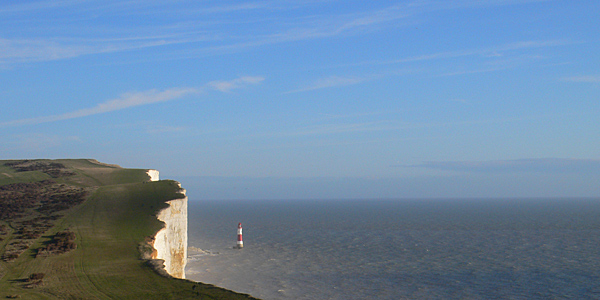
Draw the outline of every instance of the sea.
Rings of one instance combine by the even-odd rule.
[[[187,279],[212,284],[266,300],[273,299],[600,299],[600,199],[513,199],[359,200],[228,200],[210,201],[189,199],[189,257],[186,273]],[[243,224],[244,249],[235,249],[238,222]]]

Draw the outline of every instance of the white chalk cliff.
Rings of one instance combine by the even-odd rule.
[[[150,178],[150,181],[158,181],[159,179],[159,171],[157,170],[149,169],[151,170],[147,170],[147,172],[146,172]]]
[[[152,254],[152,259],[159,259],[164,260],[165,271],[170,275],[174,277],[184,279],[185,277],[185,267],[187,262],[188,234],[188,199],[186,195],[184,198],[167,201],[170,206],[160,211],[157,218],[165,223],[165,227],[156,234],[153,246],[156,251]],[[151,181],[155,181],[159,180],[158,175],[158,171],[154,170],[149,170],[147,174],[151,177]],[[181,189],[181,193],[185,195],[185,190]]]

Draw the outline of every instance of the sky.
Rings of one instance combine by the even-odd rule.
[[[600,197],[600,0],[429,0],[393,1],[323,0],[115,1],[107,0],[15,1],[0,1],[0,159],[53,158],[91,158],[125,167],[159,169],[162,178],[181,181],[191,199],[442,198],[565,197]]]

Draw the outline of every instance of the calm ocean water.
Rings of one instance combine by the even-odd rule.
[[[213,284],[264,299],[600,299],[600,199],[450,200],[371,200],[196,201],[189,199],[189,244],[202,250],[191,251],[186,273],[189,279]],[[238,221],[244,225],[244,250],[234,250]]]

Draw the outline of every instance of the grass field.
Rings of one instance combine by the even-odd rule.
[[[140,258],[139,247],[147,237],[152,236],[164,225],[155,218],[158,211],[167,206],[166,201],[182,197],[177,183],[169,180],[149,182],[145,170],[134,170],[102,165],[86,160],[57,160],[76,174],[55,179],[59,183],[94,189],[86,201],[72,208],[26,250],[15,260],[8,262],[0,262],[0,298],[14,297],[18,296],[23,299],[253,299],[249,296],[236,293],[209,285],[160,276],[149,266],[148,262]],[[36,258],[35,253],[54,233],[68,229],[76,234],[77,249],[65,253]],[[4,166],[0,160],[0,186],[11,183],[44,180],[46,174],[38,171],[18,172]],[[0,255],[13,235],[10,228],[11,220],[3,220],[9,230],[3,235],[4,240],[0,242]],[[42,283],[33,287],[25,280],[33,273],[45,273]]]

